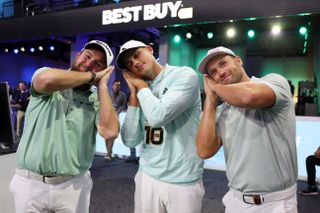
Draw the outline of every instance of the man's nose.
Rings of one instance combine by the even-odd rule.
[[[89,59],[85,61],[84,65],[90,69],[91,71],[94,67],[94,61]]]
[[[220,77],[224,77],[225,75],[225,71],[222,69],[218,69],[217,71]]]
[[[136,59],[132,59],[132,60],[134,67],[138,68],[139,66],[139,61]]]

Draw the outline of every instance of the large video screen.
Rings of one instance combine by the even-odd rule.
[[[9,100],[9,91],[8,84],[5,82],[0,82],[0,116],[1,120],[0,125],[0,148],[2,152],[0,153],[5,153],[6,149],[10,149],[10,148],[14,142],[13,130],[12,125],[11,112]]]

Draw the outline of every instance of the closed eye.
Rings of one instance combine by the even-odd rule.
[[[216,70],[217,69],[210,69],[209,71],[208,69],[208,74],[212,76],[215,74]]]

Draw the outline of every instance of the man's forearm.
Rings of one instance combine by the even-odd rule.
[[[35,75],[33,83],[33,86],[37,92],[43,93],[46,94],[51,93],[55,91],[67,89],[76,87],[84,84],[89,82],[93,75],[89,72],[82,72],[70,71],[58,69],[49,69],[47,70],[39,73]]]
[[[106,84],[99,84],[99,93],[100,109],[99,128],[99,133],[103,138],[107,140],[110,139],[114,139],[118,136],[119,130],[119,124],[117,114],[114,108],[113,107],[111,99]]]

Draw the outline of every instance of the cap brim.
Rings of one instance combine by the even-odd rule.
[[[125,53],[129,50],[131,50],[132,49],[128,49],[128,50],[126,50],[122,52],[117,56],[116,60],[116,64],[119,69],[126,69],[126,67],[124,63],[123,62],[123,57]]]
[[[126,69],[126,65],[123,62],[123,58],[125,54],[126,53],[131,50],[136,49],[143,47],[147,47],[145,46],[137,46],[135,47],[129,48],[123,51],[119,54],[118,55],[116,58],[116,64],[119,69]]]
[[[206,71],[206,65],[211,58],[214,57],[214,54],[210,55],[206,55],[200,62],[198,66],[198,71],[203,74],[204,74],[208,73]]]

